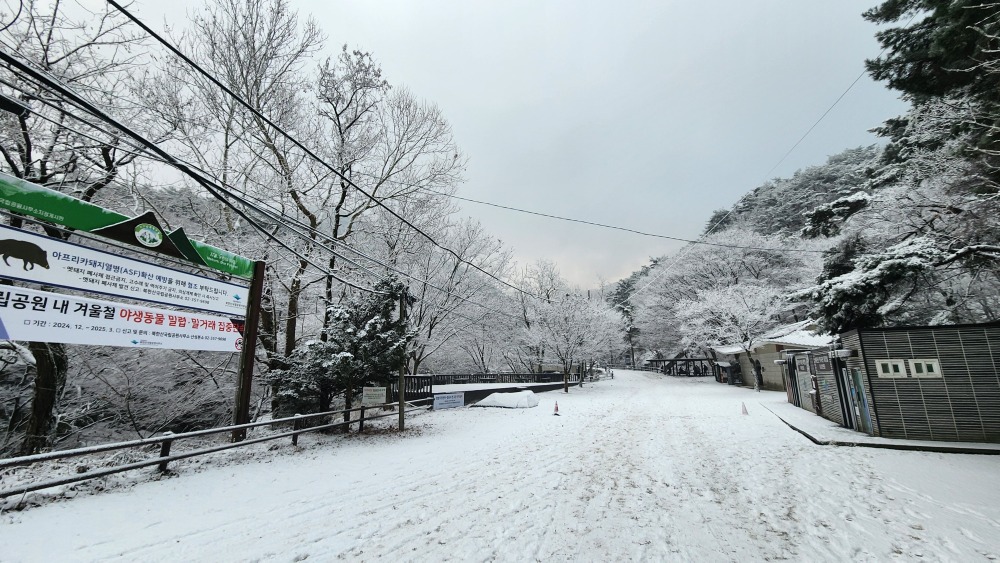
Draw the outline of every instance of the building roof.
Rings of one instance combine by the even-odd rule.
[[[763,337],[762,342],[768,343],[803,347],[806,348],[817,348],[830,345],[832,338],[830,334],[817,333],[810,329],[815,325],[815,321],[807,318],[806,320],[779,327]]]
[[[811,319],[805,320],[777,327],[766,334],[751,347],[754,349],[769,344],[807,348],[818,348],[830,345],[832,338],[829,334],[817,334],[812,329],[816,322]],[[713,347],[716,352],[722,354],[737,354],[745,352],[745,346],[738,344],[727,344]]]

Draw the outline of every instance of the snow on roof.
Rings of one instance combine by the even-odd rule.
[[[744,348],[740,345],[726,345],[724,346],[713,346],[713,349],[717,352],[721,354],[736,354],[745,352]]]
[[[831,335],[827,334],[817,334],[807,330],[801,330],[776,338],[767,340],[768,343],[787,345],[809,348],[817,348],[830,345],[832,341]]]
[[[752,345],[754,349],[767,344],[776,344],[808,348],[817,348],[829,345],[833,338],[827,334],[816,334],[811,328],[816,324],[811,318],[797,322],[777,327],[765,335]],[[737,344],[729,344],[725,345],[712,347],[716,352],[722,354],[737,354],[745,352],[745,346]]]
[[[777,327],[768,333],[762,339],[767,340],[778,338],[799,331],[804,330],[816,323],[811,319],[805,319],[805,320]]]
[[[805,347],[822,347],[831,344],[832,337],[828,334],[817,333],[812,330],[816,323],[811,319],[807,319],[799,322],[778,327],[763,337],[762,342],[770,343]]]

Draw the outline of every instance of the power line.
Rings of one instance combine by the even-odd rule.
[[[824,112],[806,131],[765,175],[765,181],[776,168],[778,168],[820,123],[839,103],[864,76],[867,71],[863,71],[838,98]]]
[[[867,71],[863,71],[834,102],[808,129],[785,154],[768,172],[762,182],[766,182],[767,178],[801,143],[863,77]],[[633,296],[645,290],[677,264],[683,255],[692,246],[688,245],[678,253],[675,259],[639,289],[635,290],[619,302],[614,303],[613,306],[624,304]],[[737,200],[725,215],[705,232],[699,240],[712,233],[730,217],[740,203],[752,193],[748,192]],[[919,13],[915,13],[903,27],[908,28]],[[889,47],[884,47],[876,57],[880,57],[887,51]]]
[[[433,245],[450,254],[459,261],[467,264],[478,271],[503,285],[533,298],[544,301],[540,296],[531,294],[489,272],[470,261],[465,260],[455,251],[437,242],[434,238],[393,210],[383,202],[359,186],[337,169],[316,154],[297,139],[264,115],[165,39],[155,32],[115,0],[106,0],[114,7],[158,42],[231,97],[255,116],[274,129],[314,160],[325,167],[348,185],[422,236]]]
[[[263,215],[276,221],[283,227],[290,228],[289,222],[310,229],[314,234],[324,235],[319,231],[311,228],[292,218],[277,212],[271,212],[252,205],[229,190],[221,187],[210,174],[196,166],[182,159],[175,157],[177,161],[184,163],[202,175],[205,180],[211,183],[222,192],[244,205]],[[83,124],[109,136],[115,136],[111,133],[90,121],[80,117],[53,103],[43,99],[37,98],[46,105]],[[29,108],[29,112],[39,118],[100,144],[108,144],[106,140],[99,139],[50,118],[41,113]],[[157,156],[141,146],[131,145],[132,151],[124,150],[127,155],[138,156],[142,155],[154,161],[173,166],[171,162]],[[379,279],[385,278],[353,260],[337,253],[334,249],[319,244],[321,248]],[[1,78],[0,82],[18,91],[24,92],[24,90]],[[290,229],[308,242],[315,243],[310,237],[294,229]],[[263,232],[263,228],[259,224],[247,218],[250,224]],[[314,267],[325,273],[330,272],[311,262]],[[364,288],[352,286],[365,291],[371,291]],[[300,258],[304,258],[299,254],[295,254]]]
[[[824,251],[793,248],[767,248],[708,242],[703,240],[697,240],[645,232],[629,228],[604,224],[586,220],[570,218],[493,203],[441,192],[427,188],[420,188],[424,191],[445,197],[503,209],[547,218],[633,233],[639,235],[695,244],[741,249],[767,251],[796,252],[819,253]]]
[[[867,70],[863,70],[840,95],[806,131],[765,175],[765,181],[775,169],[782,164],[785,160],[827,116],[854,87],[867,73]],[[909,27],[918,14],[916,12],[907,22],[903,27],[904,29]],[[880,53],[876,56],[876,59],[880,58],[889,48],[885,46]]]
[[[58,93],[81,108],[129,136],[189,176],[215,197],[222,201],[249,224],[303,261],[322,271],[326,271],[273,235],[246,215],[243,211],[221,196],[215,188],[203,178],[171,155],[144,137],[100,110],[79,96],[68,87],[23,63],[5,52],[0,51],[0,59],[52,91]],[[349,286],[364,292],[382,293],[369,288],[365,288],[343,279],[326,270],[328,275]]]
[[[270,209],[266,210],[256,206],[248,205],[247,194],[243,193],[242,197],[233,194],[234,187],[226,185],[227,189],[223,189],[218,180],[201,168],[179,157],[175,157],[179,161],[189,166],[234,199],[267,217],[279,221],[282,226],[288,228],[290,223],[309,230],[316,234],[323,236],[322,232],[312,228],[291,217]],[[99,144],[106,145],[110,141],[103,140],[78,130],[64,123],[59,122],[29,107],[28,111],[37,117]],[[49,101],[37,98],[44,104],[81,123],[111,137],[115,136],[92,122],[62,108]],[[171,163],[150,153],[141,146],[131,145],[127,147],[118,147],[128,155],[137,157],[144,156],[154,161],[169,165]],[[341,259],[381,279],[385,276],[380,276],[355,261],[340,254],[328,247],[322,247],[336,257]],[[25,91],[0,77],[0,83],[19,91]],[[298,231],[290,229],[302,238],[312,241],[310,237]],[[360,252],[353,251],[362,256]],[[125,150],[129,148],[134,150]]]
[[[694,244],[750,250],[792,252],[819,253],[824,251],[793,248],[770,248],[716,243],[645,232],[629,228],[570,218],[503,205],[450,194],[420,186],[419,190],[435,195],[508,210],[547,218],[633,233],[646,236]],[[88,121],[81,119],[50,101],[39,99],[42,103],[110,136],[113,135]],[[40,118],[56,125],[62,126],[79,135],[99,143],[105,142],[62,124],[29,108],[30,112]],[[144,154],[149,158],[160,162],[167,163],[137,146],[139,150],[130,154]],[[364,257],[364,255],[352,249],[344,243],[334,238],[329,238],[331,243],[340,245]],[[281,216],[287,220],[292,220],[304,228],[314,230],[298,220],[285,215]],[[196,165],[182,159],[178,159],[202,173],[211,175]],[[0,78],[0,83],[22,92],[16,85]],[[241,192],[242,198],[254,199],[259,203],[263,204],[262,200]],[[331,250],[334,255],[363,268],[357,264]],[[214,182],[220,182],[213,177]]]
[[[222,193],[262,215],[277,222],[281,227],[288,228],[301,238],[379,279],[386,278],[359,263],[336,252],[333,248],[317,242],[310,235],[316,235],[332,244],[342,247],[360,257],[385,268],[413,281],[445,294],[453,296],[462,301],[482,308],[491,313],[512,316],[508,313],[487,306],[438,286],[429,280],[416,277],[374,258],[327,234],[301,222],[274,209],[267,202],[249,195],[244,192],[238,193],[235,188],[215,178],[209,173],[197,166],[178,157],[173,157],[177,162],[181,162],[203,176],[203,180],[212,184]],[[89,120],[80,117],[53,103],[42,100],[46,105],[83,124],[109,136],[115,136]],[[100,144],[107,144],[105,141],[79,131],[28,108],[33,115]],[[143,155],[152,160],[173,166],[174,162],[168,161],[153,154],[141,146],[132,146],[135,150],[126,154]],[[21,88],[0,78],[0,82],[18,91],[25,92]],[[248,222],[260,230],[264,229],[247,217]],[[308,234],[290,227],[293,225],[305,230]],[[256,200],[256,205],[247,199]],[[318,265],[309,263],[323,271]]]
[[[0,28],[0,32],[4,32],[16,23],[20,16],[24,8],[24,0],[19,0],[19,5],[17,13],[13,17],[10,22],[6,24],[3,28]]]

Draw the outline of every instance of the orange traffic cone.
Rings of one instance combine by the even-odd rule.
[[[742,414],[744,415],[748,415],[748,413],[745,403],[741,403],[742,407]]]
[[[554,414],[555,416],[559,416],[558,402],[555,403]]]

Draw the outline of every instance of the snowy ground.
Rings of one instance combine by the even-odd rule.
[[[815,446],[757,403],[774,397],[718,384],[707,378],[666,378],[651,373],[616,371],[616,379],[562,393],[541,394],[539,407],[528,409],[456,409],[422,414],[411,419],[405,436],[302,437],[299,450],[287,445],[247,463],[187,471],[181,466],[177,477],[0,515],[0,561],[218,561],[383,560],[530,561],[534,560],[805,561],[985,561],[1000,557],[1000,456],[925,453],[859,448]],[[561,417],[551,415],[558,399]]]

